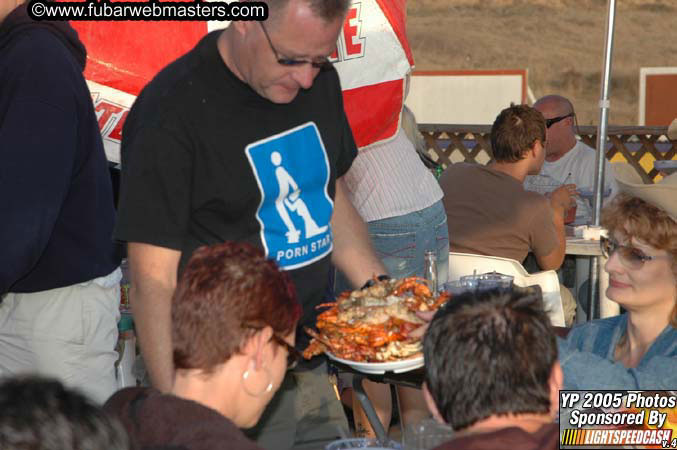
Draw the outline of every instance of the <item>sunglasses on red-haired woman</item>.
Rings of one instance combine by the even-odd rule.
[[[302,355],[295,347],[288,343],[282,338],[274,334],[273,333],[272,338],[277,344],[287,349],[288,353],[287,360],[287,370],[290,370],[297,366],[298,362],[302,359]]]

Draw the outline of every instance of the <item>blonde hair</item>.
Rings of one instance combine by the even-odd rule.
[[[602,212],[601,223],[608,231],[610,235],[617,232],[625,236],[638,239],[659,250],[665,250],[672,258],[672,272],[677,279],[677,224],[666,212],[643,200],[625,193],[620,193]],[[673,328],[677,328],[677,297],[669,320]]]

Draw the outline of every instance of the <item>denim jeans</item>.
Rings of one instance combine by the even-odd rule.
[[[448,280],[449,241],[446,214],[441,200],[432,205],[421,210],[400,216],[373,221],[367,223],[370,238],[376,253],[386,267],[390,276],[396,278],[424,275],[424,252],[431,249],[436,252],[438,283],[440,287]],[[337,271],[334,290],[336,294],[353,289],[343,274]]]

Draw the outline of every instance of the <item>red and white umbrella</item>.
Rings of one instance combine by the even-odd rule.
[[[332,56],[343,85],[346,112],[359,147],[392,137],[397,129],[404,97],[405,79],[413,63],[405,32],[406,10],[405,0],[355,0],[351,6],[337,44],[337,52]],[[122,126],[133,101],[146,83],[165,66],[192,48],[209,31],[227,24],[223,22],[144,22],[140,21],[120,22],[73,22],[72,26],[76,29],[88,52],[85,74],[93,99],[108,160],[116,163],[120,162],[119,150]]]
[[[91,92],[101,131],[108,160],[116,163],[120,162],[119,150],[122,126],[132,103],[142,88],[166,65],[191,49],[207,31],[207,22],[144,22],[140,21],[120,22],[83,22],[71,21],[72,25],[77,31],[87,50],[87,60],[85,75]]]
[[[339,54],[335,66],[339,74],[344,92],[344,101],[346,112],[358,146],[362,147],[393,137],[397,130],[404,101],[406,78],[413,65],[413,58],[406,36],[406,0],[361,0],[354,1],[349,12],[337,47]]]

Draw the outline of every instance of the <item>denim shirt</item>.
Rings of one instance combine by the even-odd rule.
[[[627,368],[620,362],[614,361],[614,352],[621,337],[625,334],[627,326],[627,313],[611,318],[596,320],[574,327],[565,340],[558,338],[559,358],[564,374],[564,389],[590,390],[595,389],[677,389],[677,330],[669,324],[659,335],[645,354],[636,368]]]

